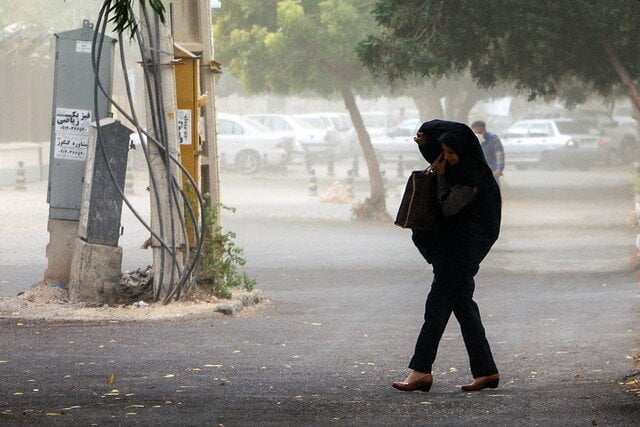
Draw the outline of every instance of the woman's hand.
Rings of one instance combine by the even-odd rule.
[[[419,145],[423,144],[425,142],[425,138],[423,133],[421,132],[417,132],[416,136],[414,137],[414,141]]]
[[[433,168],[437,175],[442,176],[440,175],[444,175],[446,166],[447,164],[446,160],[444,158],[444,154],[441,154],[435,161],[433,165]]]

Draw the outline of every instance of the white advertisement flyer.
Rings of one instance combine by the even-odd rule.
[[[177,118],[178,140],[181,145],[190,145],[192,141],[191,140],[192,125],[191,114],[191,110],[185,109],[178,109],[177,112]]]
[[[90,110],[66,108],[57,108],[55,120],[55,133],[54,158],[60,159],[75,160],[82,161],[86,160],[86,154],[89,141],[91,122],[92,124],[92,114]]]

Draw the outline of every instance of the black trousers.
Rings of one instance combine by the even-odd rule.
[[[439,254],[414,236],[414,241],[427,261],[433,264],[434,278],[425,306],[424,322],[417,340],[414,355],[409,365],[410,369],[428,373],[432,372],[432,365],[436,357],[438,346],[452,312],[460,324],[463,338],[470,360],[471,371],[474,378],[490,375],[498,372],[487,340],[477,304],[473,300],[475,283],[473,278],[479,269],[479,264],[467,257],[464,252]]]

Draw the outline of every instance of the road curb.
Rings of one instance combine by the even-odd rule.
[[[265,300],[265,296],[261,290],[255,290],[248,293],[249,294],[240,295],[238,299],[228,304],[222,304],[217,306],[214,311],[220,313],[227,315],[232,315],[242,310],[246,307],[253,306],[258,304]]]
[[[141,322],[186,319],[198,317],[212,317],[220,314],[227,315],[235,315],[247,307],[254,306],[267,301],[262,291],[257,289],[250,292],[239,290],[233,290],[231,299],[209,301],[200,299],[184,301],[175,301],[165,305],[160,302],[148,304],[142,301],[129,305],[109,306],[105,304],[97,307],[89,306],[83,303],[68,303],[68,296],[65,291],[55,288],[54,294],[38,294],[37,298],[47,298],[51,300],[32,299],[24,293],[14,297],[0,297],[0,319],[10,319],[18,322],[23,321],[56,321],[71,322],[75,321],[86,322]]]

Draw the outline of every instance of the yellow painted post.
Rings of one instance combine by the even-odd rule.
[[[178,116],[178,137],[180,144],[181,163],[189,172],[196,182],[199,189],[201,188],[200,179],[200,164],[201,144],[199,134],[199,112],[198,99],[200,95],[199,79],[199,58],[175,44],[174,54],[178,60],[175,66],[175,73]],[[195,192],[185,175],[183,174],[183,185],[197,217],[199,213]],[[188,227],[188,234],[190,245],[195,245],[195,235],[192,227]],[[189,219],[189,213],[185,208],[185,218]]]

